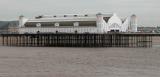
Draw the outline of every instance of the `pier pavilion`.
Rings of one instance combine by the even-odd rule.
[[[99,14],[86,14],[82,15],[74,14],[72,15],[68,14],[62,15],[44,15],[38,16],[34,18],[27,18],[23,16],[20,16],[19,19],[19,26],[18,30],[20,34],[29,33],[35,33],[39,32],[44,33],[58,33],[56,32],[63,33],[101,33],[116,32],[137,32],[137,19],[136,15],[132,15],[127,17],[128,18],[123,18],[123,19],[119,17],[115,13],[107,14],[97,13]]]
[[[122,19],[115,14],[105,14],[97,13],[99,14],[95,14],[75,15],[44,15],[38,16],[34,18],[25,18],[24,16],[20,16],[19,19],[18,34],[1,34],[2,40],[2,45],[7,46],[34,46],[43,47],[47,46],[58,47],[152,47],[152,37],[155,36],[159,36],[159,34],[139,33],[137,31],[137,19],[136,15],[132,15],[124,19]]]

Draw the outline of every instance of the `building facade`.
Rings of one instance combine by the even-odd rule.
[[[24,16],[20,16],[19,19],[19,27],[18,29],[19,33],[35,33],[39,32],[44,33],[99,33],[116,32],[137,32],[137,19],[136,15],[133,15],[124,19],[122,19],[115,14],[105,14],[97,13],[99,14],[95,14],[77,15],[56,15],[54,16],[44,15],[29,19],[25,18]]]

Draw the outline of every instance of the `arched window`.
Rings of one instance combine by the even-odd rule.
[[[109,25],[109,28],[116,29],[120,29],[120,27],[117,23],[113,23],[113,25],[112,23],[110,27]]]
[[[36,25],[37,27],[41,27],[41,23],[37,23]]]
[[[58,27],[59,25],[59,23],[55,23],[55,26]]]
[[[110,31],[113,32],[117,32],[121,31],[120,28],[121,30],[121,26],[116,23],[112,23],[114,24],[111,24],[111,26],[109,26]]]

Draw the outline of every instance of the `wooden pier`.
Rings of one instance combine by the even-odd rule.
[[[58,33],[56,34],[1,34],[2,40],[2,45],[5,46],[17,46],[34,47],[152,47],[152,37],[155,35],[150,34],[146,34],[128,33],[116,33],[98,34],[72,34],[62,33]]]

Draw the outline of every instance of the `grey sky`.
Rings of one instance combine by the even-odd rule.
[[[110,13],[114,12],[118,14],[119,16],[124,17],[128,16],[132,14],[136,14],[138,16],[139,24],[139,25],[152,26],[160,26],[160,4],[159,6],[160,1],[158,0],[0,0],[0,10],[1,8],[0,15],[0,20],[5,20],[18,19],[18,16],[22,14],[27,17],[31,17],[39,15],[47,14],[51,15],[60,14],[86,14],[84,13],[90,14],[91,12],[91,14],[99,12],[106,13]]]

